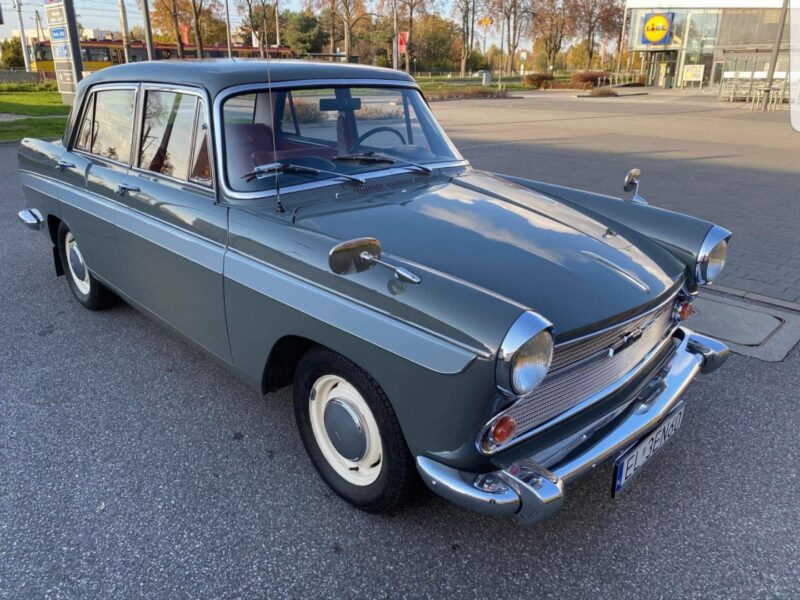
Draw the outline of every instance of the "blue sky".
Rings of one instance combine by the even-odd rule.
[[[116,0],[74,0],[78,19],[85,28],[95,28],[119,31],[119,20]],[[10,37],[12,31],[19,28],[16,10],[12,8],[11,0],[0,0],[5,24],[0,26],[0,40]],[[26,29],[35,29],[34,13],[38,9],[44,27],[46,27],[43,7],[45,3],[41,0],[22,0],[24,25]],[[129,27],[143,24],[143,19],[137,0],[124,0],[128,17]],[[241,19],[235,4],[235,0],[229,0],[231,13],[232,27],[234,28],[240,23]],[[281,0],[281,7],[298,9],[300,5],[300,0]],[[149,0],[152,9],[153,0]]]

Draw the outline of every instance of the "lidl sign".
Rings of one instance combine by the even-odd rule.
[[[673,18],[674,13],[649,13],[644,15],[642,30],[641,43],[652,45],[665,45],[670,43],[671,39]]]

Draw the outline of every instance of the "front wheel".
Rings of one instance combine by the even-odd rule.
[[[381,388],[367,373],[341,355],[323,348],[314,348],[303,357],[296,371],[293,391],[295,415],[303,443],[315,467],[326,482],[339,496],[360,509],[371,512],[385,512],[396,510],[406,502],[416,489],[418,481],[413,459],[407,447],[391,404]]]
[[[85,307],[91,310],[98,310],[113,304],[115,298],[112,292],[100,283],[90,272],[74,235],[63,221],[59,226],[57,238],[58,248],[61,261],[68,284],[75,298]]]

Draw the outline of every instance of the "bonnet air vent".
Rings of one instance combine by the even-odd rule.
[[[432,183],[442,179],[442,177],[435,175],[412,175],[393,178],[377,183],[369,183],[354,189],[361,194],[367,194],[376,193],[387,190],[405,186],[412,186]]]

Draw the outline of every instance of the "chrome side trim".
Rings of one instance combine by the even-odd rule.
[[[20,171],[20,178],[24,186],[33,187],[33,182],[36,182],[38,190],[54,198],[58,198],[60,202],[68,205],[114,225],[115,221],[116,204],[103,197],[84,190],[78,191],[73,186],[65,184],[55,179],[27,171]]]
[[[498,389],[507,396],[516,396],[511,384],[512,362],[515,353],[528,341],[543,330],[548,330],[552,333],[554,325],[541,315],[532,311],[526,311],[519,316],[506,334],[497,353],[496,366],[496,380]]]
[[[18,212],[18,216],[24,225],[29,228],[36,231],[42,230],[44,226],[44,220],[39,210],[33,208],[31,209],[26,209]]]
[[[694,272],[696,283],[702,285],[709,283],[706,279],[704,273],[710,254],[717,244],[723,241],[728,241],[732,236],[731,232],[717,225],[713,225],[704,239],[698,254]]]
[[[651,290],[650,286],[649,286],[629,272],[610,260],[590,251],[581,251],[582,254],[592,259],[619,275],[628,282],[641,291],[649,294]]]
[[[364,305],[360,304],[252,258],[230,250],[225,254],[224,271],[226,278],[332,326],[345,331],[363,340],[381,347],[409,361],[442,374],[456,374],[462,372],[478,355],[477,351],[465,348],[430,331],[425,330]]]

